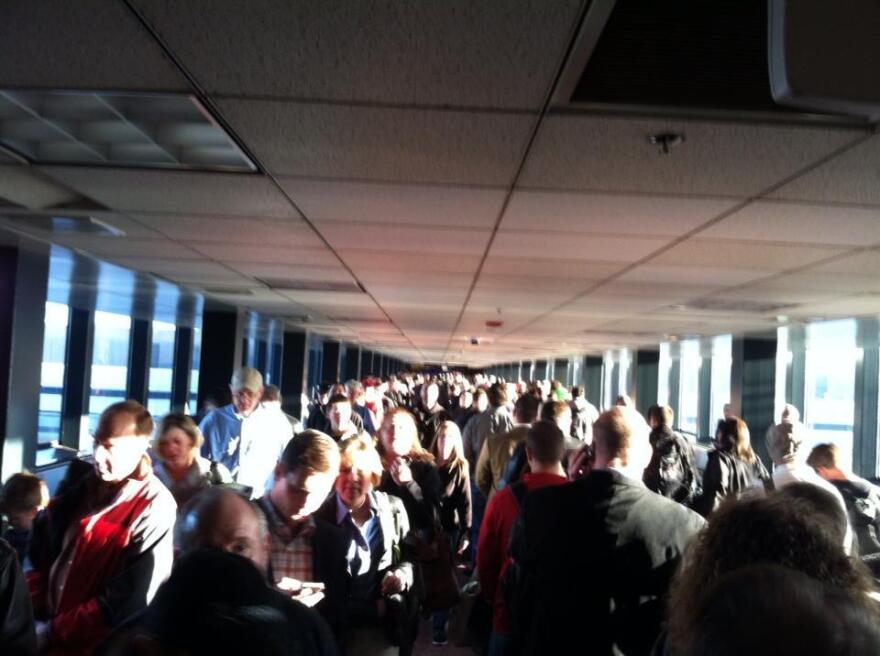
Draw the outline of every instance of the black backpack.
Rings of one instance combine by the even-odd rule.
[[[524,601],[532,597],[528,590],[529,584],[527,577],[521,566],[514,560],[508,566],[500,583],[502,590],[504,602],[511,620],[511,625],[516,626],[522,618],[527,617],[528,611],[521,607]],[[521,512],[528,489],[522,480],[517,480],[508,486]],[[512,544],[514,536],[521,528],[521,520],[519,515],[510,534]],[[510,555],[510,543],[507,550]]]
[[[644,482],[648,488],[666,497],[685,504],[692,497],[696,481],[689,444],[678,433],[669,433],[661,436],[655,443],[653,456],[644,474]]]

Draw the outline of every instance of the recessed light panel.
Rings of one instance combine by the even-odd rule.
[[[0,90],[0,145],[35,164],[77,164],[176,169],[199,169],[252,172],[256,170],[255,165],[194,97],[187,95],[167,95],[97,92]]]

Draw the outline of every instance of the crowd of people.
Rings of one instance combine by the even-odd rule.
[[[748,426],[726,406],[703,467],[697,467],[699,445],[676,430],[672,408],[655,404],[643,417],[626,396],[600,414],[579,387],[568,388],[556,381],[512,382],[455,372],[410,374],[323,384],[300,418],[284,413],[278,388],[264,385],[260,372],[244,366],[233,373],[229,400],[192,417],[174,412],[157,421],[135,400],[107,407],[97,426],[92,458],[72,461],[51,499],[41,478],[26,472],[11,476],[2,490],[3,538],[0,542],[0,654],[410,654],[425,627],[435,645],[447,644],[451,629],[478,652],[498,656],[571,652],[683,656],[717,654],[880,654],[880,491],[847,470],[835,445],[822,444],[804,453],[807,430],[791,405],[765,434],[770,469],[755,454]]]

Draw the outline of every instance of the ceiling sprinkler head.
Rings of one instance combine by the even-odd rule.
[[[668,155],[672,149],[682,144],[685,140],[685,136],[683,133],[669,132],[648,135],[648,142],[653,145],[659,146],[661,154]]]

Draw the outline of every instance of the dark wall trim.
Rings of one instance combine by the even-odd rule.
[[[126,389],[128,398],[146,404],[148,395],[152,342],[152,322],[144,319],[133,319],[131,327],[127,379]]]
[[[175,333],[175,344],[174,361],[172,375],[172,389],[171,406],[172,412],[186,412],[191,378],[192,361],[194,342],[193,328],[177,326]],[[191,408],[192,412],[197,409]]]

